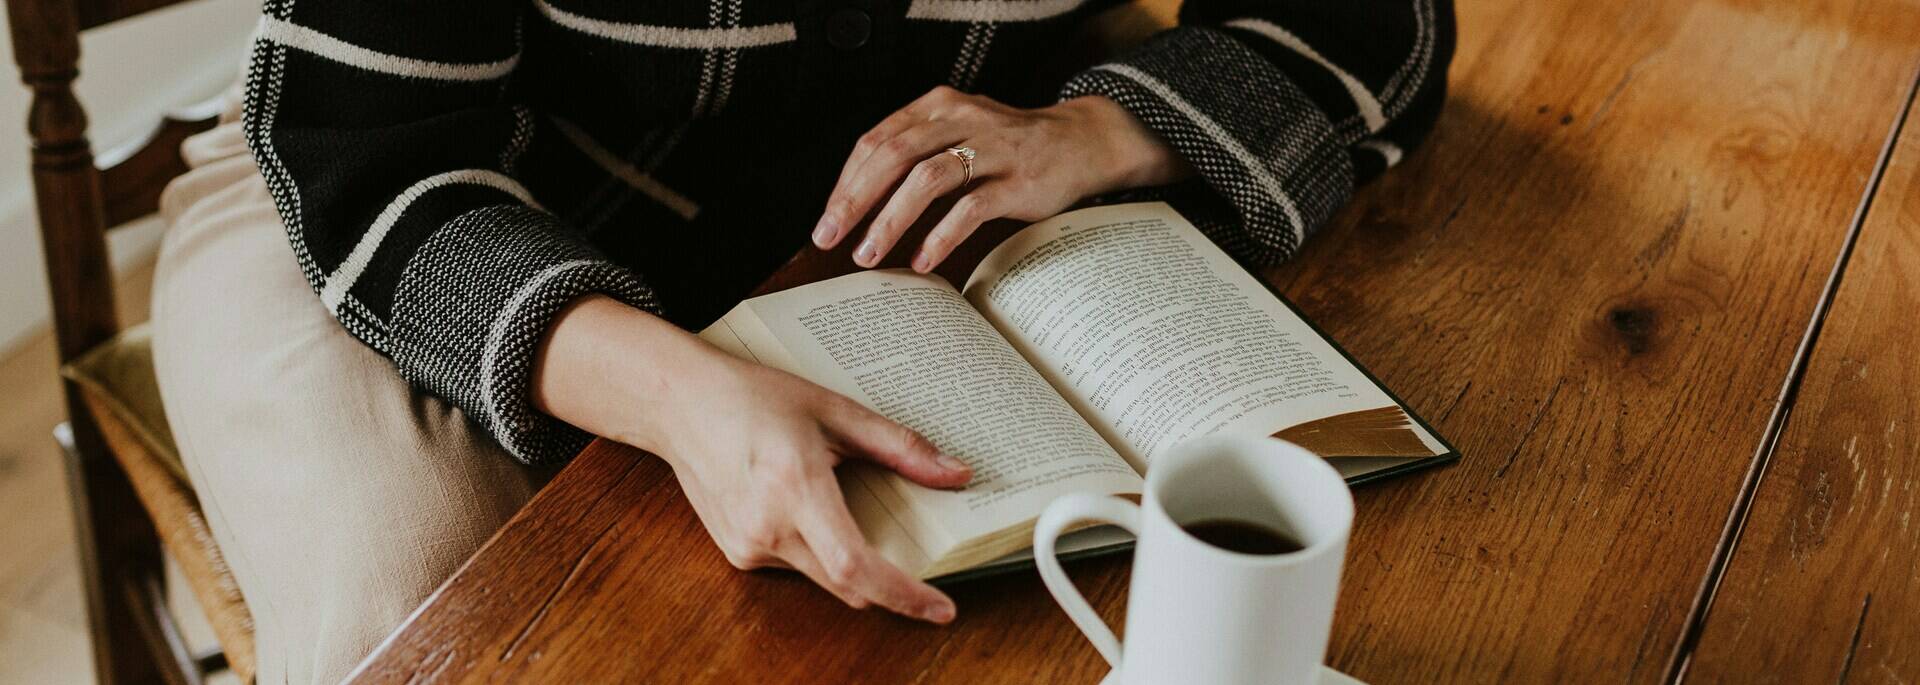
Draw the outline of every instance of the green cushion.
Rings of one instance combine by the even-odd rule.
[[[114,414],[114,418],[124,425],[183,483],[189,483],[166,417],[154,370],[148,326],[142,324],[127,329],[116,337],[98,346],[64,367],[61,373]]]

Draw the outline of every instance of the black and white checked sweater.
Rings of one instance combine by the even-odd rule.
[[[301,268],[325,305],[353,335],[392,359],[408,380],[455,403],[524,462],[550,462],[571,456],[589,436],[531,408],[527,395],[534,344],[560,306],[586,293],[602,292],[691,328],[710,322],[803,244],[853,140],[880,118],[936,85],[946,84],[1028,107],[1086,94],[1109,96],[1166,139],[1199,172],[1196,180],[1150,192],[1169,199],[1236,257],[1256,264],[1283,260],[1348,197],[1354,185],[1391,166],[1424,135],[1439,113],[1453,41],[1451,0],[1184,0],[1180,24],[1139,49],[1076,75],[1048,77],[1038,68],[1080,23],[1115,0],[269,0],[252,49],[244,113],[248,141],[278,205]]]

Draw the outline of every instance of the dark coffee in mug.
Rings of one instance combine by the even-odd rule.
[[[1210,545],[1229,551],[1253,555],[1274,555],[1294,553],[1304,549],[1305,545],[1294,537],[1265,525],[1236,519],[1208,519],[1182,524],[1181,528],[1194,537]]]

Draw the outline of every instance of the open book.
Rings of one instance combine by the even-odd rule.
[[[746,300],[700,335],[728,352],[791,372],[853,399],[919,432],[975,469],[975,480],[963,491],[932,490],[861,462],[838,470],[850,509],[866,537],[889,561],[924,579],[1024,562],[1034,521],[1047,503],[1068,491],[1137,496],[1153,460],[1184,439],[1218,433],[1279,436],[1325,456],[1353,483],[1457,457],[1456,452],[1280,297],[1234,262],[1165,203],[1140,203],[1075,210],[1021,230],[987,254],[960,289],[939,276],[894,269],[860,272]],[[1082,531],[1061,541],[1062,552],[1086,551],[1127,544],[1125,535],[1110,528]]]

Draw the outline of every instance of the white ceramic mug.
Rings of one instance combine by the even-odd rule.
[[[1150,466],[1140,506],[1121,498],[1081,494],[1064,496],[1051,503],[1035,525],[1034,550],[1037,566],[1050,592],[1116,671],[1107,681],[1130,685],[1201,683],[1220,685],[1318,682],[1325,653],[1354,509],[1350,491],[1336,470],[1321,458],[1293,444],[1275,439],[1213,436],[1179,445]],[[1060,534],[1087,521],[1118,525],[1137,536],[1123,646],[1067,578],[1054,552]],[[1305,547],[1297,552],[1267,555],[1244,554],[1213,546],[1189,534],[1181,525],[1220,519],[1255,523],[1292,536]]]

